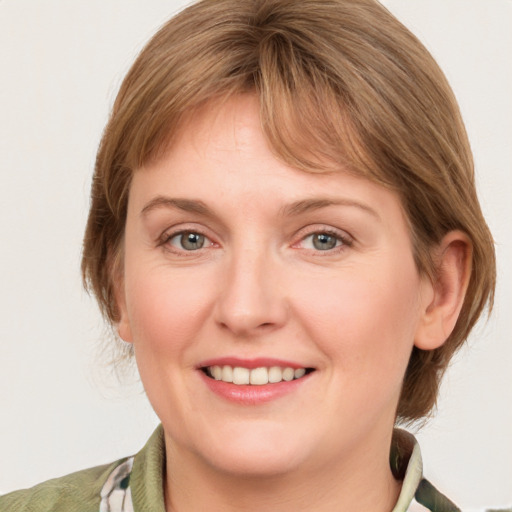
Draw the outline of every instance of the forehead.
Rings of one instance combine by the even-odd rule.
[[[260,159],[268,157],[269,146],[265,138],[261,124],[259,103],[257,97],[252,94],[242,94],[216,101],[211,101],[187,113],[176,130],[176,134],[168,151],[171,156],[179,152],[192,151],[200,158],[206,156],[210,158],[216,155],[223,157],[227,153],[244,154],[245,158],[256,158]]]
[[[268,143],[261,125],[258,100],[252,95],[235,96],[221,103],[207,105],[187,117],[164,156],[135,173],[130,193],[130,202],[139,212],[149,204],[164,203],[158,199],[162,197],[183,200],[192,200],[239,217],[241,212],[250,210],[254,216],[264,213],[295,213],[334,205],[355,206],[376,218],[388,219],[387,222],[404,222],[400,201],[395,193],[367,179],[348,172],[341,166],[330,172],[308,172],[293,168],[277,156]]]

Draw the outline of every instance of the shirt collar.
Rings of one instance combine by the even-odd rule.
[[[119,465],[109,477],[102,490],[102,504],[101,511],[106,510],[113,512],[130,512],[134,510],[144,510],[149,508],[156,512],[165,512],[163,492],[165,463],[165,447],[163,429],[160,424],[140,453]],[[418,443],[412,434],[400,429],[395,429],[393,435],[390,456],[390,465],[395,478],[402,480],[402,488],[397,502],[392,512],[407,512],[414,498],[415,493],[422,479],[423,469],[421,453]]]
[[[393,433],[392,443],[390,455],[390,465],[395,478],[402,480],[402,488],[396,504],[392,512],[406,512],[413,501],[416,491],[423,477],[423,466],[420,448],[414,436],[402,429],[395,429]]]

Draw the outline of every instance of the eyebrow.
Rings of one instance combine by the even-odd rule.
[[[345,206],[358,208],[380,220],[380,217],[376,210],[365,204],[358,201],[345,198],[313,198],[294,202],[281,208],[280,215],[284,217],[290,217],[333,206]],[[173,208],[206,216],[215,217],[214,213],[203,201],[178,198],[173,198],[165,196],[157,196],[146,204],[141,211],[141,215],[144,216],[155,209],[162,208]]]
[[[141,215],[147,215],[149,212],[162,207],[179,209],[188,212],[195,213],[206,216],[213,216],[213,212],[207,207],[205,203],[199,200],[193,200],[177,198],[172,198],[164,196],[157,196],[146,204],[141,211]]]
[[[380,215],[372,208],[364,203],[354,200],[346,198],[310,198],[312,199],[300,200],[284,207],[281,212],[283,216],[293,216],[333,206],[346,206],[358,208],[370,214],[380,221]]]

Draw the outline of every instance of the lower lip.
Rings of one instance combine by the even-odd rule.
[[[244,405],[255,405],[269,402],[278,398],[296,391],[302,384],[309,380],[313,372],[302,377],[291,381],[282,381],[278,383],[262,385],[238,385],[211,378],[207,376],[201,371],[199,372],[203,380],[210,390],[217,395],[229,401]]]

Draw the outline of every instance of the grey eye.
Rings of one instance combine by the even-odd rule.
[[[335,248],[340,240],[336,237],[327,233],[316,233],[311,235],[312,239],[312,244],[314,248],[321,251],[325,250],[329,250]]]
[[[192,232],[184,232],[178,234],[171,238],[170,243],[175,246],[184,249],[188,251],[192,251],[197,250],[203,248],[205,241],[205,236],[198,233]]]

